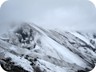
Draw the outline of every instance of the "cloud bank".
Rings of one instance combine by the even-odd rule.
[[[8,25],[8,23],[15,22],[26,22],[24,21],[28,22],[32,22],[46,29],[53,29],[58,28],[56,29],[72,30],[96,30],[95,25],[96,27],[96,9],[94,5],[88,0],[9,0],[3,4],[0,10],[0,22],[1,26],[3,29],[7,27]]]

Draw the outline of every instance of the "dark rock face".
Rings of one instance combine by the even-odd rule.
[[[13,66],[11,70],[7,72],[29,72],[27,71],[22,68],[18,66]]]
[[[25,23],[23,24],[22,24],[18,27],[8,34],[6,34],[7,38],[1,37],[0,42],[0,61],[2,61],[1,65],[3,69],[9,72],[87,72],[93,69],[95,65],[94,63],[96,63],[96,42],[94,33],[90,33],[76,32],[69,32],[53,30],[45,30],[41,28],[36,26],[37,25],[32,24],[30,25]],[[2,53],[3,51],[3,55]]]
[[[80,70],[78,71],[76,72],[85,72],[87,71]]]
[[[6,62],[5,64],[1,64],[1,66],[5,71],[10,72],[29,72],[23,69],[23,68],[19,66],[15,66],[13,62],[11,62],[11,58],[6,58],[8,59],[2,60]]]

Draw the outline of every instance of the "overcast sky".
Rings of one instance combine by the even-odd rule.
[[[3,31],[9,24],[8,23],[21,21],[22,22],[32,22],[42,27],[48,29],[46,28],[51,29],[55,29],[55,28],[68,30],[72,29],[72,30],[76,29],[74,30],[96,30],[96,9],[94,5],[90,2],[87,0],[9,0],[3,4],[0,10],[0,33],[2,28]]]

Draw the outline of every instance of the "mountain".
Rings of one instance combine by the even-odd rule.
[[[90,71],[95,67],[96,59],[96,34],[95,32],[91,32],[73,31],[68,31],[52,30],[48,30],[44,29],[41,27],[39,27],[34,24],[23,23],[16,26],[8,31],[8,32],[0,36],[0,62],[3,69],[9,72],[86,72]]]

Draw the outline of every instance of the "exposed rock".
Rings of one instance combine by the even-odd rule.
[[[93,69],[95,65],[96,61],[96,42],[95,33],[87,33],[76,31],[72,32],[74,31],[67,32],[65,31],[49,30],[45,30],[40,27],[39,27],[34,24],[29,24],[25,23],[23,24],[22,24],[16,28],[12,30],[10,31],[12,32],[7,33],[0,37],[0,62],[3,69],[9,72],[87,72]]]

